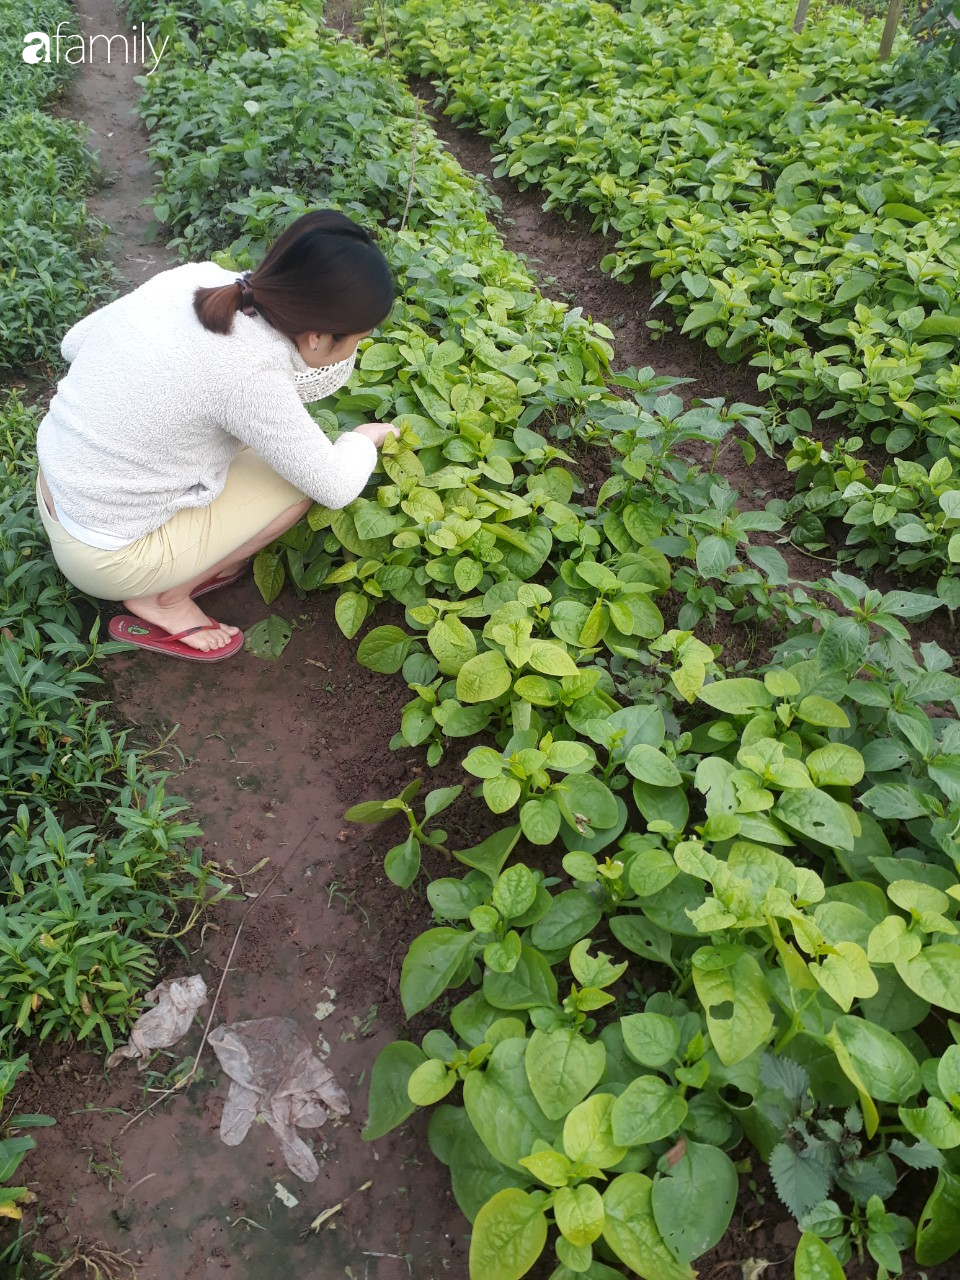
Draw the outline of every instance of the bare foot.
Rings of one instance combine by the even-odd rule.
[[[210,620],[200,607],[189,598],[163,606],[153,597],[127,600],[123,602],[129,612],[146,621],[162,627],[172,635],[200,626],[209,627]],[[182,643],[205,652],[223,648],[240,629],[236,627],[222,624],[212,629],[206,629],[183,637]]]

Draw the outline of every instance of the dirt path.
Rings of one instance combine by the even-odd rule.
[[[160,242],[142,243],[152,213],[141,204],[152,188],[152,169],[146,154],[148,135],[133,112],[140,90],[133,77],[144,74],[142,65],[132,62],[132,32],[110,0],[83,0],[77,11],[79,27],[84,36],[100,33],[128,35],[131,61],[127,63],[113,58],[109,65],[101,53],[96,62],[83,64],[54,114],[68,116],[84,123],[90,131],[89,146],[98,155],[105,180],[105,187],[87,199],[88,208],[112,229],[106,247],[128,285],[122,292],[129,291],[151,276],[179,261],[175,250],[165,248]]]

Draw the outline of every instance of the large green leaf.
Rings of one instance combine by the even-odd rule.
[[[363,665],[380,673],[391,674],[400,670],[412,644],[412,638],[398,627],[390,625],[377,627],[366,634],[357,649],[357,660]]]
[[[458,1205],[466,1218],[472,1222],[482,1205],[497,1192],[511,1186],[526,1185],[528,1176],[507,1169],[491,1155],[481,1141],[463,1108],[442,1104],[431,1113],[427,1139],[433,1154],[449,1168],[453,1193]]]
[[[587,829],[600,830],[615,827],[620,815],[615,796],[600,779],[591,774],[567,774],[556,786],[553,793],[556,797],[562,814],[566,822],[582,835]]]
[[[613,1138],[617,1144],[627,1147],[646,1144],[668,1137],[680,1127],[687,1115],[687,1104],[680,1092],[656,1075],[642,1075],[631,1081],[625,1091],[615,1100],[611,1117]]]
[[[625,763],[626,770],[636,778],[649,785],[664,788],[679,786],[682,782],[682,778],[674,763],[662,752],[645,744],[639,743],[630,750]]]
[[[464,864],[482,871],[493,884],[519,838],[521,829],[519,824],[513,824],[495,832],[479,844],[467,849],[454,851],[454,856]]]
[[[466,703],[476,703],[495,700],[500,697],[510,688],[512,679],[510,670],[502,654],[495,650],[487,650],[467,660],[460,669],[457,677],[456,692],[459,699]]]
[[[463,664],[476,655],[477,647],[475,633],[458,618],[449,616],[438,620],[431,628],[427,635],[428,646],[438,662],[440,671],[446,675],[457,675]]]
[[[874,1099],[890,1102],[905,1102],[914,1096],[922,1085],[919,1065],[913,1055],[900,1039],[891,1032],[860,1017],[842,1015],[835,1020],[832,1033],[838,1038],[847,1050],[870,1094]]]
[[[606,1057],[604,1045],[599,1042],[590,1043],[573,1027],[564,1027],[551,1031],[535,1030],[528,1041],[525,1056],[525,1068],[530,1086],[543,1112],[551,1119],[560,1120],[594,1088],[603,1074]]]
[[[602,916],[602,908],[596,900],[583,890],[571,889],[552,897],[550,908],[531,928],[530,939],[534,946],[550,951],[568,950],[578,941],[590,933]]]
[[[646,1012],[624,1016],[620,1020],[620,1027],[627,1052],[636,1062],[648,1067],[659,1068],[664,1066],[674,1058],[680,1045],[680,1031],[675,1021],[667,1016],[653,1012]]]
[[[411,945],[403,961],[400,980],[400,993],[406,1016],[410,1017],[428,1006],[454,982],[467,958],[476,950],[475,936],[473,932],[444,927],[428,930],[417,937]]]
[[[415,1105],[410,1101],[407,1090],[408,1081],[415,1070],[426,1061],[426,1056],[419,1047],[404,1041],[396,1041],[385,1046],[379,1053],[372,1069],[369,1091],[368,1120],[361,1136],[366,1140],[375,1140],[405,1121],[415,1111]]]
[[[607,1188],[602,1197],[604,1212],[603,1238],[620,1260],[644,1280],[694,1280],[694,1273],[689,1266],[678,1261],[664,1242],[654,1219],[651,1201],[652,1182],[641,1173],[625,1173],[616,1178]]]
[[[475,1219],[469,1254],[469,1280],[518,1280],[531,1269],[545,1246],[547,1235],[547,1223],[541,1202],[523,1190],[508,1188],[497,1193],[480,1210]]]
[[[774,806],[773,813],[776,818],[791,830],[829,847],[852,851],[855,844],[855,834],[839,803],[819,788],[809,787],[804,789],[789,790],[782,793]]]
[[[731,1066],[742,1061],[768,1041],[773,1031],[774,1021],[769,1005],[767,985],[757,959],[742,946],[726,945],[700,948],[693,956],[693,978],[697,993],[705,1009],[711,1042],[724,1065]]]
[[[498,1009],[518,1010],[557,1005],[557,981],[547,961],[534,947],[522,946],[519,961],[510,973],[487,971],[483,983],[483,993],[488,1002]]]
[[[933,943],[914,957],[896,965],[897,972],[907,987],[931,1004],[960,1014],[960,949],[955,942]]]
[[[960,1249],[960,1176],[945,1169],[940,1169],[935,1187],[924,1207],[919,1218],[915,1251],[917,1263],[922,1266],[934,1266],[946,1261]]]
[[[715,1146],[694,1142],[686,1138],[683,1153],[666,1174],[655,1179],[650,1193],[654,1219],[662,1237],[679,1262],[689,1263],[714,1246],[724,1234],[731,1220],[738,1193],[738,1177],[733,1163],[725,1153]]]
[[[773,704],[774,697],[760,680],[744,677],[737,677],[705,685],[698,693],[699,700],[719,711],[740,715],[747,715]]]
[[[502,1164],[525,1175],[528,1171],[519,1163],[522,1158],[529,1155],[538,1139],[554,1147],[558,1129],[557,1123],[548,1119],[541,1110],[529,1085],[524,1064],[526,1041],[521,1038],[509,1038],[496,1045],[484,1069],[471,1071],[464,1080],[463,1093],[464,1104],[471,1123],[490,1154]]]
[[[803,1233],[794,1259],[794,1280],[844,1280],[844,1271],[834,1254],[823,1240],[811,1233]]]

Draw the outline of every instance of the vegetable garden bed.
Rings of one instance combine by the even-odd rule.
[[[491,201],[446,154],[391,67],[278,3],[268,15],[231,4],[177,14],[177,55],[166,78],[148,82],[141,107],[160,175],[153,213],[186,254],[245,268],[294,213],[323,202],[377,224],[404,291],[393,317],[363,351],[354,387],[317,411],[331,433],[375,414],[404,426],[368,493],[342,513],[319,510],[256,561],[256,582],[269,605],[289,583],[270,642],[284,652],[274,667],[233,664],[200,693],[191,678],[141,658],[112,658],[122,711],[163,730],[176,706],[191,767],[182,779],[208,830],[207,856],[240,878],[241,892],[274,891],[251,915],[243,966],[225,985],[223,1017],[292,1012],[330,1041],[334,1069],[371,1091],[366,1154],[337,1132],[320,1183],[292,1209],[217,1144],[209,1077],[194,1079],[188,1100],[134,1125],[64,1114],[56,1135],[61,1188],[85,1184],[66,1228],[141,1250],[140,1275],[198,1277],[239,1262],[248,1276],[275,1274],[279,1249],[291,1274],[534,1276],[677,1280],[759,1257],[804,1279],[821,1275],[895,1273],[913,1246],[928,1277],[956,1250],[955,1100],[956,924],[960,754],[952,655],[930,640],[913,649],[910,626],[943,608],[936,594],[877,590],[842,574],[799,585],[775,543],[785,514],[775,501],[753,511],[708,464],[734,448],[747,462],[774,449],[779,428],[762,409],[714,400],[690,407],[651,369],[611,375],[610,333],[548,299],[491,227]],[[218,907],[201,964],[228,965],[243,904]],[[766,1227],[753,1254],[750,1214],[772,1217],[765,1164],[804,1237]],[[757,633],[752,667],[710,644],[720,615]],[[421,1141],[430,1106],[429,1140],[473,1229],[469,1250]],[[598,491],[584,488],[571,457],[602,445],[611,466]],[[136,1085],[99,1084],[85,1103],[137,1111]],[[69,1051],[44,1069],[46,1095],[69,1084],[78,1062]],[[94,1132],[119,1145],[93,1151],[90,1169],[66,1152]],[[176,1084],[185,1064],[154,1062],[152,1085]],[[397,1041],[394,989],[414,1028]],[[241,614],[255,607],[250,585],[229,597]],[[336,586],[333,635],[328,600],[310,592]],[[340,1214],[311,1232],[310,1221],[336,1204]]]

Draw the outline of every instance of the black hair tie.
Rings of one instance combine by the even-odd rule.
[[[241,289],[240,302],[240,308],[244,314],[251,316],[256,316],[253,292],[250,287],[250,283],[251,272],[247,271],[235,279],[235,283]]]

